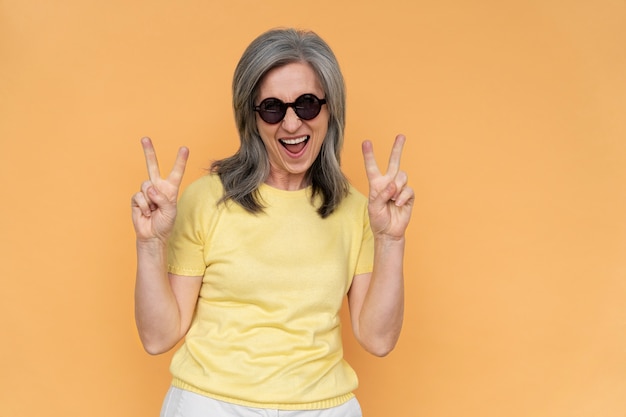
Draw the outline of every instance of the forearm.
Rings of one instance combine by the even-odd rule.
[[[399,337],[402,326],[404,310],[404,290],[403,263],[405,242],[404,238],[398,239],[381,239],[375,239],[374,265],[370,283],[359,317],[359,330],[361,342],[370,352],[379,356],[383,356],[389,353],[395,346]]]
[[[158,241],[141,242],[137,241],[137,270],[135,292],[135,317],[139,335],[146,351],[152,354],[163,353],[175,345],[181,337],[180,322],[180,312],[167,273],[167,262],[166,245]]]
[[[364,277],[361,283],[356,285],[351,304],[355,333],[360,343],[371,353],[381,356],[388,354],[395,346],[399,337],[403,321],[404,307],[404,289],[403,266],[405,243],[405,232],[409,222],[414,200],[414,192],[408,185],[408,175],[400,169],[400,161],[405,139],[404,135],[398,135],[394,141],[387,170],[383,175],[379,169],[373,154],[373,144],[369,141],[364,141],[362,147],[369,188],[368,212],[371,230],[374,236],[374,261],[373,270],[368,279]]]

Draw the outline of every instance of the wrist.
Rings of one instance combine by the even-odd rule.
[[[403,234],[399,236],[394,236],[381,233],[379,234],[374,234],[374,241],[377,243],[394,245],[398,245],[399,244],[404,245],[405,241],[405,235]]]
[[[374,243],[375,251],[380,254],[384,254],[389,255],[393,253],[399,254],[403,254],[405,249],[405,240],[404,236],[397,237],[393,236],[380,235],[374,237]]]
[[[137,251],[154,253],[155,252],[161,252],[167,249],[167,240],[156,237],[151,238],[136,238],[136,245]]]

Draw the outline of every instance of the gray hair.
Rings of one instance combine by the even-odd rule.
[[[233,200],[251,213],[263,212],[263,206],[258,195],[258,188],[268,177],[270,168],[268,154],[258,132],[255,113],[253,107],[263,77],[272,69],[296,62],[306,62],[313,68],[324,91],[330,117],[327,133],[318,156],[307,173],[306,178],[313,188],[312,200],[319,194],[323,200],[317,211],[323,219],[331,214],[348,193],[349,187],[348,182],[340,167],[340,154],[343,143],[345,120],[345,103],[346,97],[344,80],[336,57],[326,42],[313,32],[290,29],[273,29],[259,36],[245,50],[235,70],[232,87],[233,93],[233,105],[236,123],[240,139],[240,148],[233,156],[214,162],[211,166],[211,171],[218,173],[224,188],[224,195],[221,201]]]

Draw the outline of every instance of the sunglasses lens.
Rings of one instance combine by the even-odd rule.
[[[273,124],[279,123],[285,116],[288,107],[292,107],[299,118],[303,120],[309,120],[313,119],[320,113],[322,105],[326,103],[325,99],[320,100],[315,95],[309,94],[304,94],[296,99],[294,103],[285,103],[278,99],[274,98],[268,98],[262,101],[255,109],[266,123]]]
[[[264,121],[268,123],[273,124],[277,123],[283,119],[285,115],[286,111],[286,107],[282,101],[272,98],[268,98],[270,99],[263,100],[259,106],[258,110],[259,114]]]
[[[294,109],[299,118],[306,120],[310,120],[316,117],[319,113],[321,109],[321,105],[319,99],[315,96],[310,94],[306,94],[301,96],[295,101],[294,105]]]

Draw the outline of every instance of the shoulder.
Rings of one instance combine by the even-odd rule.
[[[348,194],[344,200],[347,203],[351,205],[366,206],[368,202],[367,197],[352,185],[350,183]]]
[[[223,193],[223,187],[218,175],[213,173],[209,173],[195,180],[186,187],[182,195],[197,196],[204,199],[208,196],[216,196],[219,200]]]
[[[221,182],[217,174],[209,173],[195,180],[184,189],[179,201],[179,205],[196,207],[201,206],[205,207],[208,205],[216,205],[222,197],[224,192]]]
[[[359,217],[358,212],[362,215],[367,213],[367,209],[368,201],[364,194],[363,194],[353,186],[349,185],[348,193],[341,201],[334,213],[336,216],[348,216],[352,218]]]

